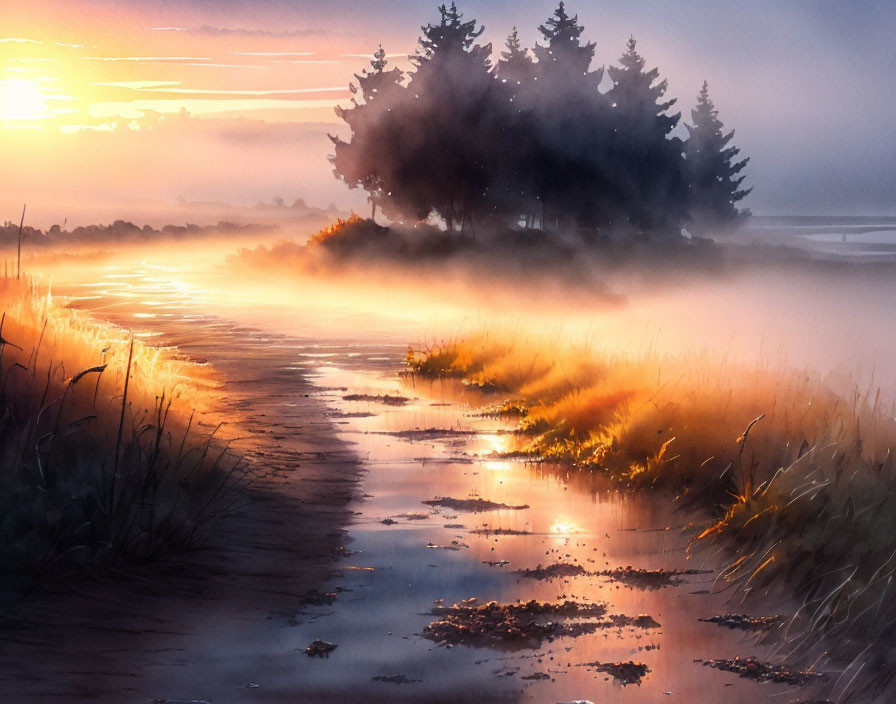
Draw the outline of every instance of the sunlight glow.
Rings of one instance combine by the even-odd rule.
[[[47,98],[41,86],[37,81],[21,79],[1,79],[0,84],[0,119],[11,122],[20,121],[33,121],[46,119],[51,117],[47,102]]]
[[[483,433],[477,437],[487,446],[485,455],[500,455],[510,451],[510,436],[505,434]]]
[[[192,115],[215,114],[233,114],[256,110],[280,109],[285,110],[297,110],[319,108],[331,108],[336,104],[336,100],[300,100],[278,99],[251,99],[225,99],[145,100],[97,102],[91,103],[88,110],[90,116],[99,119],[119,117],[124,120],[133,120],[145,117],[147,112],[155,112],[165,114],[177,114],[183,109]]]
[[[511,462],[507,461],[496,461],[493,460],[487,461],[481,463],[484,468],[493,472],[509,472],[512,468]]]
[[[579,527],[570,521],[562,517],[557,517],[548,530],[552,533],[562,535],[566,535],[579,532]]]

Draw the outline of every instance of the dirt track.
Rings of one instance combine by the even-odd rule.
[[[186,354],[210,361],[226,380],[224,403],[246,419],[241,430],[250,436],[241,446],[265,474],[247,490],[244,509],[216,525],[205,548],[129,572],[124,578],[79,579],[36,593],[10,613],[0,616],[0,688],[7,702],[55,701],[144,702],[159,698],[215,700],[213,693],[231,692],[228,702],[252,695],[253,662],[265,652],[232,651],[225,646],[231,635],[239,631],[241,643],[270,643],[279,628],[294,618],[306,593],[326,581],[341,546],[350,513],[347,505],[356,493],[359,468],[348,448],[335,437],[319,393],[299,371],[284,371],[285,347],[272,338],[249,334],[233,325],[211,319],[204,322],[178,322],[161,341],[179,345]]]

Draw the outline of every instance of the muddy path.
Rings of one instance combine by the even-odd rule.
[[[72,701],[145,702],[174,693],[159,691],[171,670],[187,671],[190,684],[175,694],[177,698],[202,699],[209,696],[204,682],[214,682],[219,701],[226,701],[252,681],[282,623],[289,623],[309,591],[321,585],[332,573],[344,542],[353,499],[358,493],[359,465],[347,444],[335,436],[320,391],[302,374],[284,372],[284,357],[293,355],[296,341],[269,337],[211,317],[170,320],[165,342],[182,344],[185,354],[210,361],[226,380],[221,405],[237,412],[244,420],[238,445],[254,463],[252,483],[233,512],[216,525],[203,549],[119,574],[102,573],[89,578],[77,574],[59,584],[44,586],[13,611],[0,615],[0,690],[14,701]]]
[[[417,383],[398,377],[405,346],[374,326],[356,326],[336,340],[300,335],[294,317],[267,317],[264,330],[249,324],[253,312],[222,311],[167,284],[160,273],[140,268],[98,279],[77,304],[213,364],[226,380],[223,401],[244,418],[245,449],[265,469],[251,491],[244,511],[220,525],[209,549],[119,582],[95,583],[31,599],[3,628],[0,646],[0,688],[18,701],[69,701],[80,695],[90,701],[131,702],[194,700],[213,702],[643,702],[666,701],[740,704],[818,699],[809,688],[745,678],[702,661],[772,656],[759,631],[727,628],[705,619],[739,609],[715,581],[714,564],[688,558],[689,516],[675,510],[670,495],[622,493],[596,476],[505,460],[499,454],[513,446],[509,424],[480,414],[482,401],[451,384]],[[307,657],[304,649],[316,639],[337,646],[322,657]],[[764,617],[788,612],[785,604],[769,604]],[[449,635],[459,623],[463,637]]]

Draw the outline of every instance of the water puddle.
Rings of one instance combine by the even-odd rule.
[[[750,636],[699,619],[726,612],[726,596],[709,594],[715,576],[686,558],[685,516],[671,511],[671,496],[621,493],[597,478],[495,458],[495,454],[510,448],[512,438],[505,423],[477,415],[450,384],[408,386],[394,375],[402,359],[398,350],[376,369],[359,366],[355,358],[334,356],[310,372],[320,388],[349,390],[328,394],[337,426],[367,466],[356,520],[350,530],[350,555],[343,560],[343,575],[327,588],[338,595],[332,606],[307,608],[315,617],[294,627],[299,643],[318,638],[340,644],[332,658],[301,663],[300,672],[310,691],[360,691],[380,676],[402,675],[419,699],[463,686],[464,691],[501,693],[530,702],[589,700],[604,702],[657,701],[666,696],[685,702],[749,702],[782,692],[782,685],[743,682],[730,673],[711,671],[699,661],[763,652]],[[432,627],[453,604],[466,612],[493,600],[505,606],[520,602],[606,604],[607,618],[630,617],[611,626],[558,629],[545,638],[432,638]],[[382,404],[383,397],[408,397],[405,404]],[[557,624],[557,614],[539,620]]]
[[[357,501],[346,553],[339,561],[339,576],[291,612],[273,614],[269,628],[228,631],[226,643],[216,633],[200,634],[211,659],[215,652],[264,652],[262,669],[251,674],[266,692],[278,691],[315,701],[431,701],[620,702],[677,701],[693,704],[751,704],[767,697],[783,702],[799,698],[786,684],[748,681],[702,661],[766,655],[755,633],[704,620],[736,609],[725,594],[713,593],[715,575],[686,557],[688,516],[673,510],[672,497],[657,493],[625,494],[595,475],[501,459],[514,441],[508,422],[484,416],[453,383],[412,384],[398,377],[405,347],[386,338],[330,341],[264,333],[237,326],[228,324],[222,307],[210,304],[185,271],[175,270],[171,279],[144,261],[135,272],[109,270],[89,284],[70,288],[74,304],[172,341],[202,329],[215,329],[218,341],[266,355],[275,381],[297,374],[311,379],[329,407],[329,419],[363,464],[362,498]],[[440,630],[430,625],[454,617],[454,624]],[[293,316],[280,331],[297,330]],[[292,399],[278,397],[276,403],[288,408]]]

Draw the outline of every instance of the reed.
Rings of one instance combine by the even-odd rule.
[[[486,332],[408,352],[407,365],[413,374],[459,378],[469,385],[507,398],[506,406],[520,409],[518,456],[561,462],[586,471],[600,472],[631,487],[670,487],[680,504],[698,508],[708,519],[694,531],[691,553],[728,555],[718,583],[742,592],[745,597],[782,593],[803,603],[788,628],[781,650],[804,660],[836,656],[842,664],[864,652],[865,673],[881,674],[867,680],[874,687],[896,670],[896,660],[889,645],[896,631],[896,603],[890,595],[896,570],[896,408],[876,389],[853,388],[850,394],[837,393],[812,371],[771,362],[748,365],[702,355],[662,356],[655,349],[640,355],[609,354],[586,345],[575,346],[521,334],[497,335]]]
[[[5,600],[23,596],[37,578],[76,567],[90,569],[150,560],[164,552],[190,547],[202,540],[211,526],[226,512],[234,492],[247,478],[243,462],[215,432],[220,426],[213,409],[216,381],[208,368],[176,359],[166,350],[146,346],[122,329],[99,323],[55,303],[51,295],[27,281],[0,280],[0,463],[0,569]]]

